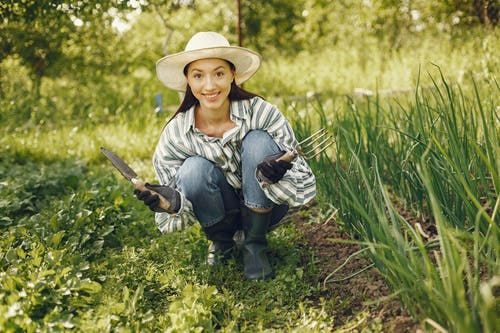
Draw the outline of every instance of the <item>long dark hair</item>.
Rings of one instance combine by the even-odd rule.
[[[191,107],[199,104],[198,99],[194,95],[189,85],[187,85],[185,95],[183,100],[179,107],[172,117],[168,120],[166,124],[167,124],[179,114],[188,111]],[[255,94],[244,89],[237,85],[233,79],[228,97],[230,101],[236,101],[241,100],[250,99],[254,97],[260,97],[259,95]],[[235,65],[225,59],[233,71],[235,70]],[[185,66],[183,72],[186,77],[189,64]]]

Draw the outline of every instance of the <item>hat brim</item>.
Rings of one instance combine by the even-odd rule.
[[[167,87],[179,91],[186,92],[187,81],[183,71],[184,67],[191,62],[202,59],[211,58],[219,58],[229,61],[235,65],[235,81],[238,85],[246,81],[252,77],[259,68],[261,63],[261,56],[257,53],[251,50],[244,48],[235,46],[219,47],[207,48],[189,51],[185,51],[166,56],[157,61],[156,66],[157,75],[160,81]]]

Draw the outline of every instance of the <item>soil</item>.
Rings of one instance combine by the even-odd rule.
[[[345,278],[371,265],[371,260],[362,254],[353,256],[348,262],[333,275],[330,274],[344,264],[349,257],[361,249],[360,245],[341,242],[337,240],[351,241],[352,237],[332,218],[322,223],[311,223],[309,218],[301,218],[296,215],[295,224],[304,236],[306,242],[314,254],[314,264],[319,272],[318,281],[322,286],[320,294],[315,296],[319,302],[321,298],[338,300],[333,308],[327,310],[334,319],[334,330],[355,332],[365,328],[376,331],[401,333],[406,332],[423,332],[422,328],[416,323],[402,305],[397,298],[388,297],[391,293],[382,277],[376,269],[372,267],[353,277],[343,280]],[[304,258],[306,262],[311,258]]]

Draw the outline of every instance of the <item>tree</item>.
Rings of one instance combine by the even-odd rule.
[[[304,18],[302,15],[304,4],[303,0],[292,1],[284,0],[255,0],[253,1],[241,1],[242,30],[244,46],[252,47],[262,53],[268,53],[275,52],[279,50],[285,50],[285,52],[296,52],[300,50],[300,41],[298,40],[295,27],[301,24]]]
[[[466,0],[455,0],[453,2],[455,10],[464,12],[468,16],[477,18],[481,24],[489,28],[495,27],[498,23],[499,19],[500,4],[498,0],[474,0],[470,1]]]
[[[102,0],[98,1],[80,1],[74,6],[74,2],[57,0],[48,1],[26,0],[21,2],[13,0],[8,0],[0,3],[0,59],[12,56],[19,57],[22,64],[29,69],[33,84],[32,90],[35,98],[39,97],[42,78],[50,75],[59,76],[62,72],[71,70],[71,68],[61,66],[62,63],[69,63],[82,62],[82,55],[71,54],[67,52],[68,46],[75,45],[82,41],[82,36],[88,36],[98,30],[103,33],[103,27],[110,27],[112,18],[109,14],[112,8],[124,11],[130,9],[125,1]]]

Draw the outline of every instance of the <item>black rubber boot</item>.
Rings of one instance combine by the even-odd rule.
[[[267,246],[266,233],[267,233],[270,221],[271,213],[261,213],[246,209],[242,217],[243,227],[245,235],[245,239],[242,247],[243,251],[244,271],[245,277],[249,280],[258,280],[267,279],[272,276],[272,269],[266,254]]]
[[[220,222],[212,226],[203,229],[207,237],[211,242],[208,248],[207,263],[210,267],[211,266],[224,262],[231,258],[235,245],[233,238],[235,231],[236,231],[238,219],[240,218],[240,214],[233,215],[227,216]]]

